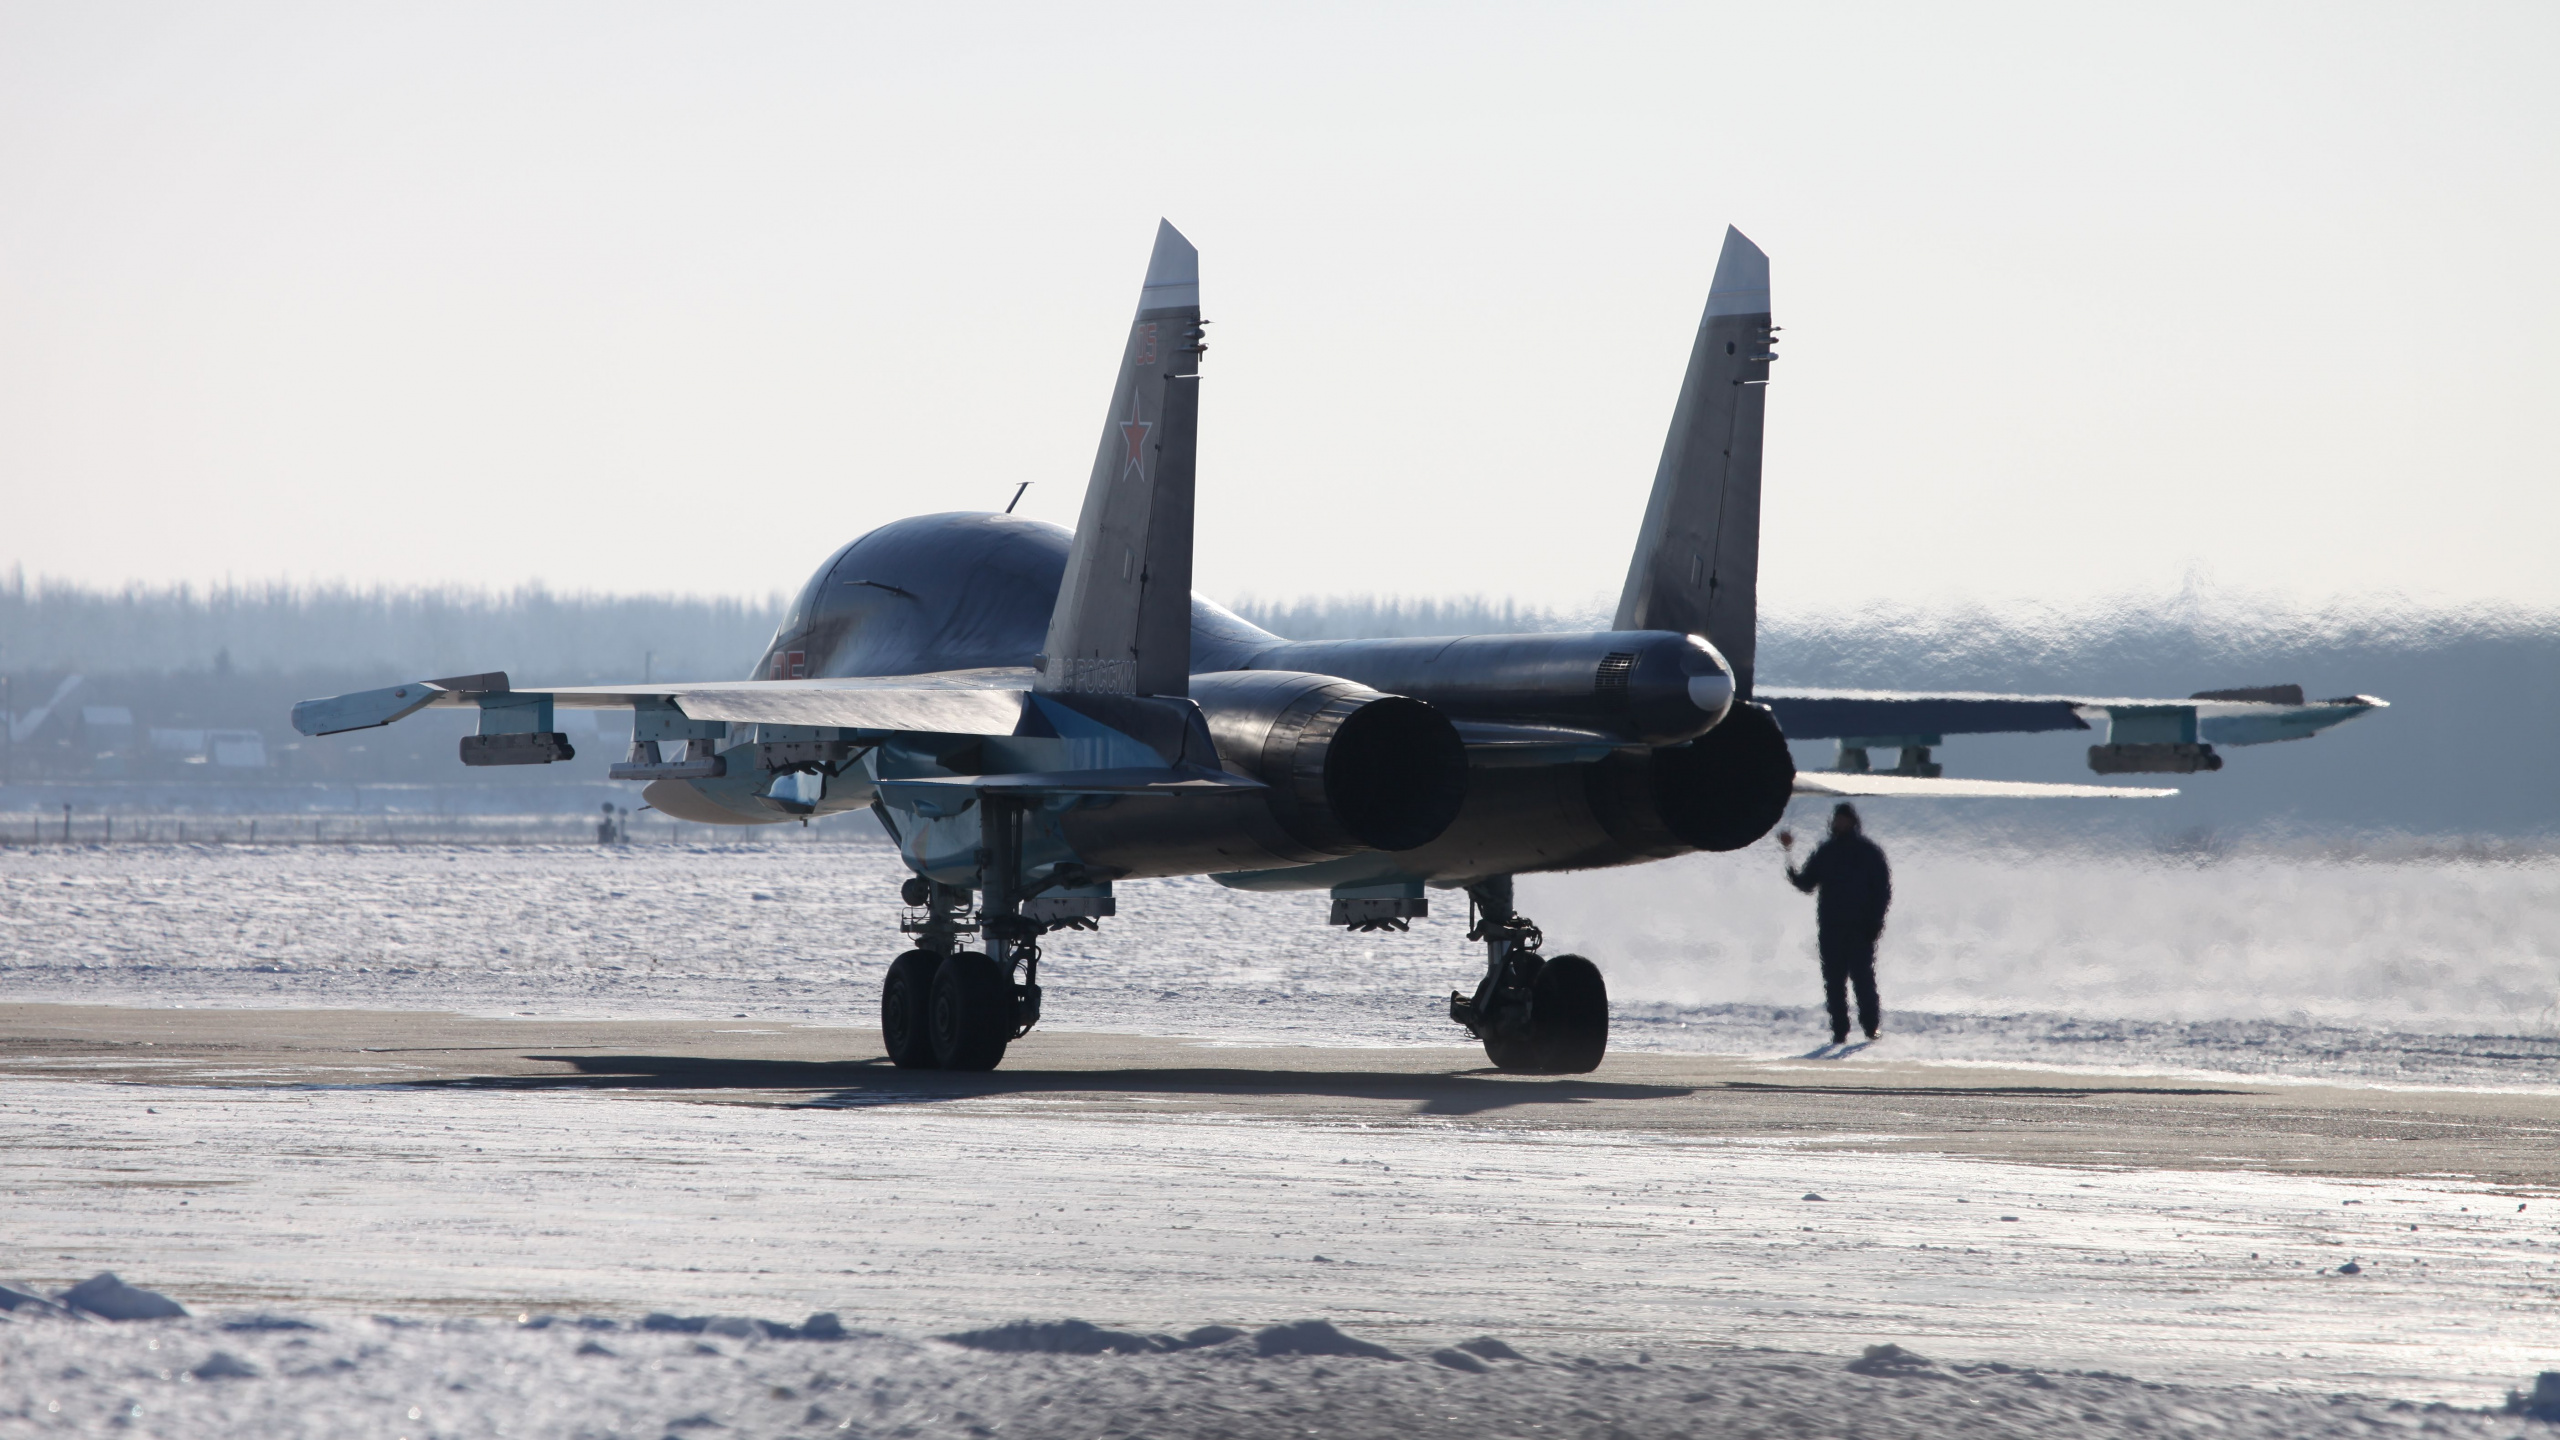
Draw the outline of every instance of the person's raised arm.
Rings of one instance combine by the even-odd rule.
[[[1800,871],[1792,862],[1792,851],[1795,838],[1791,829],[1781,829],[1778,834],[1779,843],[1787,858],[1786,875],[1790,882],[1803,893],[1812,893],[1820,883],[1819,871],[1825,847],[1818,847]]]

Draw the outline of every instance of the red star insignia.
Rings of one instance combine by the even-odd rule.
[[[1141,421],[1138,397],[1133,393],[1131,417],[1119,425],[1128,448],[1128,470],[1143,477],[1143,452],[1147,437],[1152,428],[1152,422]]]

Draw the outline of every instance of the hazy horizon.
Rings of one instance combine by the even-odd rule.
[[[2322,834],[2390,830],[2430,834],[2551,835],[2560,757],[2538,730],[2560,704],[2560,615],[2501,607],[2434,609],[2377,603],[2293,610],[2250,595],[2189,589],[2106,606],[2049,606],[1996,613],[1962,607],[1876,606],[1845,612],[1764,611],[1758,659],[1765,684],[2175,697],[2228,686],[2299,682],[2313,695],[2378,694],[2392,707],[2309,741],[2235,749],[2224,772],[2186,782],[2178,799],[2129,807],[2028,813],[2001,801],[1930,802],[1897,824],[1990,824],[2077,835],[2310,828]],[[581,596],[539,591],[242,592],[239,605],[72,590],[26,598],[0,584],[0,674],[16,675],[19,709],[41,705],[64,669],[87,670],[81,704],[131,704],[140,723],[255,727],[282,739],[294,700],[426,676],[504,669],[524,682],[605,683],[642,678],[727,679],[748,673],[778,617],[778,606],[726,600]],[[1596,617],[1482,596],[1417,600],[1356,595],[1239,602],[1245,616],[1293,639],[1578,627]],[[2086,736],[1954,736],[1938,757],[1958,776],[2044,781],[2085,781]],[[440,712],[361,742],[402,780],[455,780],[450,746],[462,712]],[[599,741],[547,779],[599,781],[616,746]],[[306,741],[314,765],[351,761],[349,742]],[[1837,762],[1830,742],[1800,742],[1797,763],[1823,769]]]
[[[567,649],[601,628],[620,643],[672,622],[699,639],[707,625],[735,631],[743,664],[801,582],[756,595],[558,589],[542,584],[247,581],[96,584],[16,573],[0,575],[0,671],[98,666],[102,650],[155,670],[210,665],[235,624],[260,636],[249,645],[273,647],[279,630],[325,629],[333,643],[306,663],[314,669],[387,660],[401,648],[396,633],[421,624],[456,639],[476,626],[556,628],[546,649]],[[2207,586],[2192,577],[2180,588],[2061,601],[1879,600],[1853,606],[1763,607],[1762,634],[1862,636],[1875,664],[1891,666],[1900,651],[1918,671],[1942,669],[1955,649],[1997,652],[2014,665],[2035,651],[2042,660],[2089,636],[2117,645],[2146,629],[2242,651],[2339,642],[2409,646],[2467,636],[2560,637],[2560,608],[2506,603],[2433,604],[2410,596],[2370,591],[2313,602],[2266,592]],[[1382,591],[1217,594],[1201,593],[1287,639],[1606,629],[1616,598],[1603,591],[1548,605],[1492,593],[1419,594]],[[356,654],[367,622],[391,627],[374,654]],[[254,648],[233,662],[274,665]]]

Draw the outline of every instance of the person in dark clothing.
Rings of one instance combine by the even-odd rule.
[[[1865,836],[1855,807],[1844,802],[1834,808],[1829,838],[1817,847],[1800,870],[1790,862],[1787,877],[1801,892],[1819,892],[1817,903],[1818,942],[1834,1044],[1846,1042],[1850,1021],[1846,990],[1854,985],[1860,1025],[1869,1041],[1878,1037],[1881,1015],[1874,975],[1875,950],[1891,901],[1890,869],[1880,848]],[[1780,847],[1791,855],[1795,836],[1788,830],[1779,831]]]

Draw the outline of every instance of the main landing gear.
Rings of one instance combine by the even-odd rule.
[[[1474,919],[1467,939],[1486,943],[1488,968],[1473,997],[1451,992],[1450,1017],[1481,1040],[1494,1067],[1515,1074],[1581,1074],[1596,1069],[1606,1051],[1608,1006],[1605,982],[1594,964],[1579,955],[1542,956],[1543,935],[1535,924],[1513,909],[1513,878],[1503,875],[1467,887]]]
[[[971,891],[911,877],[902,897],[924,912],[901,923],[918,944],[892,962],[882,993],[882,1035],[890,1060],[900,1068],[984,1071],[997,1067],[1011,1042],[1035,1025],[1040,1011],[1037,944],[990,941],[991,948],[1010,952],[1002,961],[983,951],[963,948],[970,933],[983,933],[986,917],[970,911]]]
[[[906,880],[901,897],[912,910],[900,926],[917,944],[892,962],[882,993],[882,1034],[890,1060],[900,1068],[987,1071],[999,1065],[1012,1041],[1029,1032],[1041,1017],[1038,936],[1054,928],[1097,928],[1090,918],[1033,919],[1023,914],[1023,888],[1020,882],[1021,801],[989,795],[981,800],[986,839],[983,895],[919,877]],[[983,950],[966,948],[972,935],[983,941]]]

